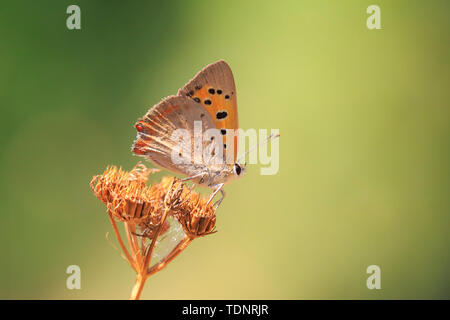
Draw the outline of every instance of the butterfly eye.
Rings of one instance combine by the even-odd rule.
[[[238,175],[239,177],[240,173],[241,175],[242,169],[239,164],[234,164],[234,170],[237,176]]]

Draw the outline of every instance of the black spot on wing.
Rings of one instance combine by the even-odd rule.
[[[216,117],[218,120],[225,119],[228,115],[226,111],[221,111],[216,113]]]

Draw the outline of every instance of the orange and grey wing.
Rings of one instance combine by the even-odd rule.
[[[232,129],[231,132],[235,134],[238,127],[238,120],[237,101],[235,83],[231,69],[225,61],[221,60],[207,66],[202,70],[180,90],[178,91],[178,95],[187,97],[200,104],[206,109],[211,116],[215,124],[216,128],[220,130],[223,136],[224,151],[224,160],[228,163],[235,163],[237,152],[237,133],[233,140],[234,144],[233,148],[227,147],[226,140],[227,129]]]
[[[203,159],[197,159],[198,155],[194,151],[194,121],[201,121],[203,132],[211,128],[215,127],[212,119],[208,112],[199,104],[185,97],[179,96],[171,96],[164,99],[148,111],[146,115],[135,124],[137,131],[137,136],[132,147],[133,153],[147,158],[162,167],[172,171],[190,176],[196,173],[200,169],[202,169]],[[184,129],[189,137],[189,142],[177,141],[173,140],[173,132],[178,129]],[[174,163],[172,156],[173,151],[179,152],[179,157],[185,159],[180,163]]]

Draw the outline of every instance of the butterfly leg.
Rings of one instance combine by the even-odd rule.
[[[205,175],[204,173],[200,173],[193,176],[187,177],[180,180],[183,182],[187,181],[192,180],[199,177],[204,177]],[[188,185],[189,193],[191,194],[195,188],[197,184],[194,181],[190,187]]]
[[[213,204],[215,205],[213,205],[215,208],[216,209],[219,207],[225,197],[225,191],[222,189],[224,188],[220,189],[221,195],[222,195],[221,199],[220,199]]]
[[[192,180],[196,178],[201,177],[205,175],[204,173],[199,173],[201,174],[197,174],[193,176],[188,177],[181,179],[182,182]]]
[[[209,204],[213,199],[218,192],[221,191],[222,197],[222,199],[218,200],[221,202],[223,199],[225,194],[223,190],[222,191],[222,187],[225,185],[223,183],[221,184],[216,185],[217,188],[214,191],[210,197],[207,203],[208,206]]]

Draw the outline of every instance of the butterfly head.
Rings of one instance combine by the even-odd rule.
[[[236,162],[233,166],[233,171],[235,178],[239,178],[243,176],[244,173],[246,168],[246,164],[240,164]]]

